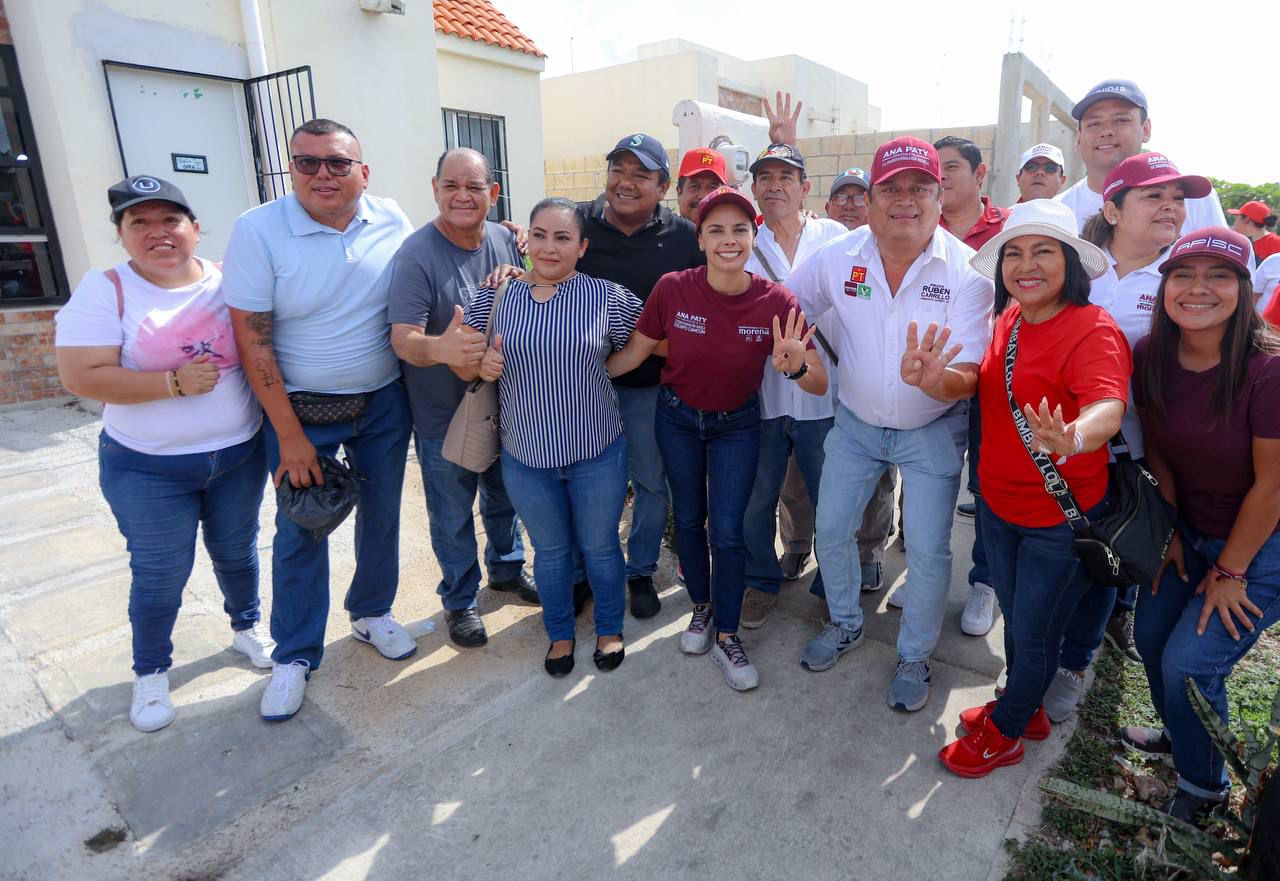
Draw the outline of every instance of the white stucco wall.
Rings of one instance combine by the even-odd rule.
[[[439,76],[439,103],[442,108],[500,116],[505,119],[509,188],[513,220],[524,225],[533,206],[545,193],[544,181],[541,91],[538,78],[545,65],[542,58],[446,34],[436,34],[437,68]]]
[[[238,2],[173,2],[169,0],[6,0],[5,5],[30,107],[68,277],[73,287],[87,269],[115,263],[121,253],[108,219],[105,189],[122,175],[102,66],[104,59],[232,77],[249,75]],[[370,192],[395,197],[417,225],[425,222],[435,208],[421,157],[438,155],[443,143],[435,62],[435,32],[429,9],[402,16],[363,13],[354,0],[260,0],[268,66],[273,71],[308,64],[313,68],[318,113],[348,124],[359,136],[371,171]]]

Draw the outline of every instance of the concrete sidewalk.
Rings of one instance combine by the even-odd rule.
[[[594,671],[590,620],[580,620],[576,671],[555,681],[540,669],[546,644],[537,609],[482,590],[480,604],[491,638],[486,648],[459,651],[446,639],[416,462],[409,469],[402,520],[401,586],[395,612],[401,621],[431,618],[439,625],[408,663],[389,662],[352,638],[340,601],[353,566],[350,521],[331,539],[333,599],[324,664],[311,681],[304,710],[289,724],[264,724],[256,714],[266,676],[229,648],[231,633],[202,547],[175,632],[174,724],[159,733],[140,735],[127,721],[131,688],[125,547],[96,485],[98,418],[73,404],[0,412],[0,678],[0,877],[7,879],[172,879],[178,881],[589,879],[934,879],[982,881],[1003,876],[1003,840],[1039,818],[1036,783],[1065,745],[1068,727],[1027,748],[1027,760],[981,781],[962,781],[941,769],[935,752],[953,736],[959,710],[988,700],[1002,666],[1000,626],[980,640],[959,633],[973,528],[961,518],[954,531],[955,573],[930,703],[919,714],[896,714],[885,702],[900,612],[886,607],[887,590],[864,597],[870,640],[831,671],[814,675],[799,667],[799,652],[818,628],[826,606],[806,592],[811,573],[786,589],[766,627],[743,635],[763,682],[757,692],[734,694],[709,659],[682,656],[677,645],[690,608],[666,552],[658,579],[665,605],[657,619],[626,622],[627,661],[612,674]],[[263,601],[270,609],[271,495],[262,508]],[[891,548],[885,563],[890,584],[901,578],[904,556]]]

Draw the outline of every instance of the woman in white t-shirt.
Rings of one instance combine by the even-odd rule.
[[[129,547],[132,579],[128,611],[133,631],[134,688],[130,719],[140,731],[155,731],[174,720],[167,673],[172,663],[172,631],[194,560],[196,533],[200,524],[234,634],[232,645],[259,667],[270,667],[274,644],[259,628],[258,515],[266,474],[260,410],[242,373],[217,266],[194,256],[200,226],[180,189],[152,176],[133,176],[108,189],[113,224],[130,259],[106,271],[89,271],[56,317],[56,352],[60,378],[69,392],[105,403],[99,446],[100,485]]]

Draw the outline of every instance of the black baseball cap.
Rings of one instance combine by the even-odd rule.
[[[1084,114],[1091,106],[1101,100],[1116,99],[1127,101],[1140,109],[1145,113],[1149,111],[1146,96],[1134,81],[1119,79],[1110,79],[1097,84],[1073,107],[1071,112],[1074,119],[1081,121]]]
[[[158,200],[174,203],[191,215],[195,214],[181,190],[175,185],[157,177],[146,175],[136,175],[127,178],[111,186],[108,190],[108,198],[112,212],[112,217],[118,219],[127,208],[145,202]]]
[[[754,175],[759,167],[766,161],[778,161],[805,172],[805,160],[798,150],[794,146],[787,144],[773,143],[766,147],[749,167],[749,172]]]
[[[670,172],[668,155],[660,141],[652,136],[639,133],[623,137],[606,156],[606,161],[610,161],[621,153],[628,152],[634,155],[648,171],[662,171],[669,176]]]

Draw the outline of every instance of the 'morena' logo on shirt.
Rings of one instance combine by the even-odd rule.
[[[738,335],[749,342],[768,342],[771,336],[771,330],[765,327],[751,326],[738,326]]]
[[[951,293],[948,287],[938,284],[926,284],[922,286],[920,293],[920,299],[924,301],[945,303],[949,303],[951,298]]]

